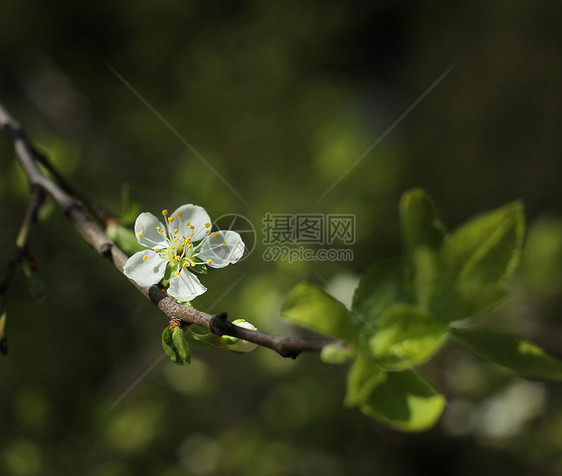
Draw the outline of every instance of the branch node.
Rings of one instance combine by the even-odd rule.
[[[112,243],[108,242],[104,244],[103,244],[100,249],[100,253],[102,256],[111,260],[112,258],[112,249],[114,245]]]
[[[155,285],[152,285],[148,290],[148,297],[152,303],[158,306],[158,305],[167,295]]]
[[[227,319],[227,312],[222,312],[212,317],[209,323],[209,330],[214,334],[220,336],[225,335],[228,331],[230,327],[230,323]]]
[[[294,360],[295,359],[303,352],[299,350],[279,349],[278,352],[282,357],[290,358]]]

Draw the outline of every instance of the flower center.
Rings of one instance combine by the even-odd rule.
[[[195,255],[201,247],[201,243],[194,245],[192,239],[195,235],[195,226],[188,222],[182,224],[183,213],[177,212],[176,217],[168,215],[168,211],[165,209],[161,211],[165,219],[166,227],[166,231],[159,226],[156,227],[159,234],[164,236],[169,247],[163,249],[155,248],[154,251],[160,254],[160,256],[173,264],[176,269],[176,275],[178,275],[182,268],[194,267],[200,264],[209,264],[213,262],[209,258],[205,263],[196,261]],[[210,223],[205,223],[206,235],[210,235],[211,231],[211,227]]]

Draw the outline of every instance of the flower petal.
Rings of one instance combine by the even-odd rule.
[[[124,274],[129,278],[135,281],[140,286],[146,287],[158,283],[164,276],[167,263],[167,260],[163,259],[159,254],[151,250],[144,250],[136,253],[129,258],[124,267]]]
[[[157,231],[157,226],[165,230],[164,226],[152,213],[144,212],[137,217],[135,224],[135,234],[139,243],[148,248],[167,248],[168,246],[166,236]]]
[[[190,272],[182,268],[179,275],[170,280],[170,285],[167,291],[169,295],[180,301],[189,301],[202,294],[208,289],[200,283],[197,277]]]
[[[242,257],[245,247],[244,243],[238,233],[229,230],[215,232],[208,236],[202,243],[200,252],[196,255],[202,262],[212,261],[206,264],[213,268],[221,268],[231,264],[235,263]]]
[[[191,238],[191,242],[198,242],[206,236],[206,231],[211,229],[211,220],[208,214],[203,207],[191,204],[187,204],[181,206],[175,210],[172,216],[176,219],[178,224],[175,228],[179,229],[181,234]],[[194,236],[189,236],[191,232]]]

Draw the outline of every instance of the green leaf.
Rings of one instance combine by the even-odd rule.
[[[192,346],[196,348],[203,348],[207,347],[211,345],[220,346],[221,337],[213,334],[207,329],[193,324],[189,326],[184,330],[185,334],[189,341]]]
[[[438,249],[442,244],[445,238],[445,228],[442,223],[438,220],[434,204],[432,200],[424,190],[418,188],[407,191],[403,194],[400,203],[400,212],[403,237],[405,248],[408,253],[412,253],[417,247],[427,247],[433,249]]]
[[[139,202],[130,184],[126,183],[122,185],[121,193],[122,203],[122,212],[121,223],[126,225],[134,223],[136,219],[141,212],[141,207]]]
[[[190,267],[189,268],[190,271],[199,274],[207,274],[208,270],[206,265],[202,264],[198,264],[198,265]]]
[[[519,261],[524,234],[524,221],[523,206],[521,202],[517,201],[490,212],[484,213],[474,218],[461,227],[450,237],[443,250],[443,260],[450,274],[456,276],[463,282],[469,282],[487,284],[503,283],[513,275]]]
[[[425,363],[437,352],[447,339],[447,325],[415,307],[409,306],[397,305],[384,314],[380,320],[376,330],[368,340],[368,349],[371,355],[380,366],[388,370],[404,370]]]
[[[191,362],[191,352],[183,331],[180,326],[171,324],[171,325],[165,328],[162,333],[162,346],[164,351],[173,362],[179,365],[189,365]]]
[[[451,333],[459,342],[466,346],[480,358],[497,364],[523,376],[542,379],[562,380],[562,361],[549,355],[536,345],[518,336],[508,334],[498,330],[485,329],[457,330],[452,329]]]
[[[44,302],[47,296],[47,286],[43,279],[39,277],[36,269],[32,269],[28,264],[24,262],[23,266],[23,270],[26,277],[28,281],[29,287],[29,291],[32,297],[39,303]]]
[[[349,373],[346,401],[347,405],[358,405],[362,412],[370,417],[398,430],[414,432],[428,429],[434,425],[441,415],[446,405],[445,399],[426,378],[408,371],[386,373],[373,364],[358,359]]]
[[[349,371],[346,391],[345,402],[346,406],[356,406],[366,401],[375,387],[384,381],[387,374],[374,363],[362,358],[357,358]]]
[[[284,318],[292,323],[331,337],[351,342],[357,341],[358,335],[358,330],[348,310],[344,305],[317,286],[310,283],[302,283],[294,287],[285,301],[281,310],[281,314]]]
[[[135,235],[132,230],[120,224],[112,223],[106,227],[106,234],[110,240],[112,240],[126,255],[130,256],[137,252],[145,249],[146,248],[139,244]]]
[[[526,241],[521,273],[526,288],[543,298],[556,296],[562,287],[562,246],[562,218],[546,214],[539,217],[530,228]]]
[[[170,282],[170,281],[174,276],[175,270],[176,272],[177,264],[176,266],[172,261],[168,262],[166,266],[164,275],[161,281],[163,286],[168,286]]]
[[[418,249],[413,256],[414,270],[414,286],[419,304],[446,322],[473,316],[488,310],[506,298],[508,294],[506,283],[515,270],[521,253],[524,231],[524,220],[521,202],[514,202],[496,210],[482,214],[471,220],[450,236],[440,250]]]
[[[361,319],[376,327],[380,317],[394,305],[400,303],[412,303],[412,298],[407,293],[404,288],[403,281],[403,271],[402,260],[398,258],[388,260],[379,262],[368,268],[355,291],[353,299],[353,308],[357,313]]]
[[[494,307],[507,298],[509,292],[504,284],[492,284],[485,285],[479,282],[463,281],[448,273],[435,253],[426,249],[419,249],[414,256],[415,270],[414,286],[419,305],[444,322],[449,322],[480,314]]]

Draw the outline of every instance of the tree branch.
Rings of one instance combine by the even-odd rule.
[[[81,203],[69,187],[60,185],[66,183],[50,162],[29,141],[20,125],[15,121],[4,106],[0,102],[0,124],[13,145],[19,162],[33,191],[38,189],[46,192],[66,215],[79,233],[100,255],[110,260],[121,273],[128,258],[105,234],[84,211]],[[152,302],[170,319],[178,319],[188,324],[195,324],[208,329],[216,335],[227,335],[246,340],[271,349],[284,357],[296,358],[301,352],[309,351],[318,352],[327,344],[337,344],[344,345],[340,341],[328,339],[301,339],[276,336],[258,331],[252,331],[235,325],[228,321],[226,312],[214,316],[190,307],[179,304],[156,286],[142,287],[130,280],[133,285],[147,298]],[[36,163],[41,162],[57,178],[58,184],[46,177]]]

